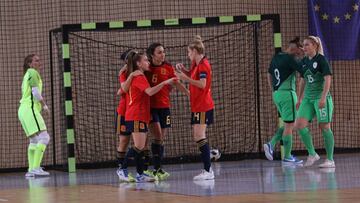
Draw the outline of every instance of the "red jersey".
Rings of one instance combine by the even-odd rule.
[[[128,104],[125,116],[125,120],[128,121],[141,121],[147,123],[149,123],[150,119],[150,98],[145,92],[146,89],[150,87],[150,86],[145,76],[146,75],[138,75],[140,76],[135,76],[132,80],[130,88],[128,93],[129,97]]]
[[[172,65],[166,62],[159,66],[150,65],[150,71],[146,75],[151,87],[153,87],[161,83],[162,82],[174,77],[175,77],[174,69]],[[169,108],[170,106],[170,95],[171,89],[172,89],[170,85],[166,85],[157,93],[150,98],[150,104],[151,108]]]
[[[199,80],[203,78],[207,79],[206,80],[206,85],[204,89],[202,89],[190,84],[189,87],[190,93],[191,111],[194,112],[205,112],[210,110],[214,108],[214,103],[212,97],[211,88],[212,74],[211,67],[207,58],[205,56],[199,63],[197,66],[195,62],[191,65],[190,76],[191,74],[191,79],[195,80]]]
[[[120,100],[118,105],[117,110],[118,115],[125,116],[126,108],[127,105],[126,98],[127,93],[122,92],[121,95]],[[120,84],[120,89],[121,87],[121,83],[125,82],[127,79],[126,71],[124,71],[119,75],[118,79]]]

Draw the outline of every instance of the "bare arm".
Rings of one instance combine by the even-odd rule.
[[[319,104],[319,108],[321,109],[325,107],[326,98],[329,92],[331,84],[331,75],[328,75],[324,76],[324,78],[325,81],[324,86],[321,97]]]
[[[178,90],[182,92],[188,96],[190,96],[189,90],[187,89],[186,88],[182,83],[178,82],[177,83],[176,81],[175,86]]]
[[[298,92],[298,97],[300,101],[303,99],[304,90],[305,84],[305,82],[303,78],[300,78]]]
[[[176,79],[177,78],[172,78],[170,79],[169,79],[165,81],[164,81],[157,85],[153,87],[150,87],[145,90],[145,93],[149,95],[150,96],[152,96],[157,93],[166,85],[173,83]]]
[[[132,81],[133,77],[143,74],[144,73],[142,73],[138,70],[136,71],[135,71],[129,75],[125,82],[121,83],[121,88],[125,93],[128,92],[129,89]]]
[[[201,89],[204,89],[206,86],[206,78],[201,78],[200,80],[196,80],[192,79],[184,73],[182,72],[176,72],[175,75],[182,80],[188,82],[193,85]]]

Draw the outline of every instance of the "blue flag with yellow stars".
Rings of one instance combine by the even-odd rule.
[[[352,60],[360,58],[360,0],[308,0],[309,28],[310,35],[320,36],[322,42],[325,56],[330,60]]]

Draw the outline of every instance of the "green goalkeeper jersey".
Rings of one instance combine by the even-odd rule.
[[[274,91],[278,90],[282,90],[295,91],[296,89],[296,71],[299,71],[300,67],[299,63],[295,60],[295,58],[287,53],[281,52],[280,52],[273,57],[268,70],[268,73],[271,74],[272,82],[272,86]]]
[[[38,101],[36,99],[33,95],[32,92],[32,87],[38,87],[38,88],[41,95],[42,89],[42,82],[41,77],[37,70],[33,69],[34,68],[29,68],[26,72],[23,78],[22,85],[22,97],[20,101],[21,104],[24,105],[29,105],[33,107],[37,110],[40,111],[41,109],[41,103]]]
[[[302,61],[302,68],[301,77],[304,78],[305,82],[304,98],[311,99],[311,100],[316,99],[320,99],[321,97],[324,86],[324,81],[325,83],[324,77],[328,75],[332,75],[331,69],[329,64],[325,57],[320,54],[318,54],[311,59],[307,57],[305,57]]]

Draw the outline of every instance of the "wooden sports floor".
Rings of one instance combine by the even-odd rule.
[[[308,202],[341,203],[360,202],[360,154],[343,154],[335,156],[336,169],[320,169],[315,166],[311,167],[305,167],[289,165],[284,166],[278,161],[271,162],[264,160],[249,160],[233,162],[218,162],[213,164],[213,168],[216,175],[215,181],[207,181],[193,182],[192,177],[199,172],[201,164],[165,165],[165,169],[172,174],[167,181],[152,183],[120,183],[114,169],[78,170],[76,174],[70,174],[59,171],[51,171],[51,176],[43,178],[25,179],[24,173],[0,173],[0,202],[20,202],[39,203],[62,202],[84,203],[101,202],[114,202],[175,203],[179,202],[204,203],[246,202],[253,203],[261,202],[272,203],[285,202],[289,203]],[[129,169],[134,172],[134,167]]]

